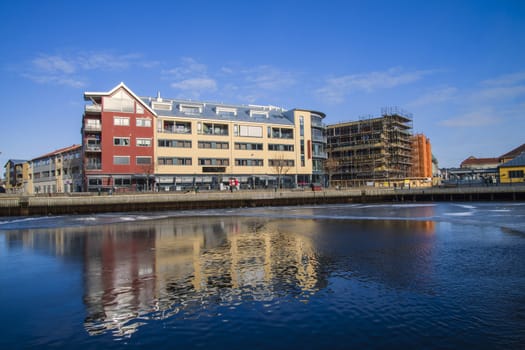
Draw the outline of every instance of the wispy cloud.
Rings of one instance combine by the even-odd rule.
[[[413,107],[421,106],[430,105],[436,104],[452,100],[456,97],[458,93],[458,89],[454,87],[442,87],[424,94],[418,98],[408,104],[408,106]]]
[[[189,57],[183,57],[179,66],[172,68],[163,70],[162,73],[166,78],[171,79],[187,79],[196,76],[202,76],[207,74],[207,65],[200,63],[193,58]]]
[[[55,54],[40,54],[36,57],[30,60],[21,73],[22,76],[35,82],[41,84],[63,85],[70,86],[75,88],[84,86],[86,82],[83,80],[81,75],[91,71],[116,71],[129,69],[133,66],[152,67],[158,64],[157,62],[145,61],[140,54],[116,54],[109,52],[91,52],[82,52]]]
[[[520,71],[522,72],[516,72],[508,74],[506,74],[490,79],[484,80],[481,85],[491,85],[489,86],[495,85],[500,86],[505,85],[503,86],[513,85],[517,83],[524,83],[525,81],[525,71]]]
[[[175,89],[179,90],[183,93],[185,97],[197,98],[201,97],[204,93],[217,91],[218,82],[208,74],[208,66],[199,62],[193,58],[189,57],[182,57],[179,66],[163,70],[162,73],[163,78],[171,81],[170,86]]]
[[[259,66],[243,70],[241,72],[244,76],[245,81],[254,88],[266,90],[280,90],[291,86],[295,84],[296,80],[293,74],[268,65]]]
[[[464,114],[448,119],[439,122],[439,125],[450,127],[483,127],[498,124],[501,122],[501,118],[497,116],[491,108],[482,108],[482,109],[475,111],[468,112]]]
[[[317,95],[322,99],[335,103],[342,103],[347,95],[356,92],[372,92],[381,89],[386,89],[408,84],[415,82],[421,79],[425,76],[433,73],[435,71],[427,70],[405,71],[398,67],[392,68],[385,71],[379,71],[341,76],[327,79],[325,85],[316,91]]]
[[[173,83],[170,85],[174,88],[191,92],[207,90],[210,91],[216,91],[217,87],[217,84],[215,80],[208,78],[194,78],[190,79],[186,79],[179,82]]]

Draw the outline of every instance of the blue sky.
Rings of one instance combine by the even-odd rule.
[[[0,119],[0,163],[4,165],[9,158],[29,159],[81,141],[80,132],[84,91],[108,91],[122,81],[140,96],[155,96],[158,90],[165,97],[245,104],[268,104],[289,108],[306,108],[326,112],[328,124],[379,115],[382,107],[397,106],[413,114],[413,130],[429,137],[440,167],[453,167],[469,156],[492,157],[501,155],[525,142],[525,0],[384,1],[227,1],[38,1],[18,0],[0,2],[0,30],[3,39],[0,60],[0,97],[2,104]]]

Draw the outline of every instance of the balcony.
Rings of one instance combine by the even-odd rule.
[[[101,163],[90,163],[86,165],[86,170],[101,170],[102,166],[101,168]]]
[[[99,145],[85,145],[85,152],[101,152],[101,146]]]
[[[102,110],[102,106],[100,105],[85,105],[85,112],[94,113],[100,113]]]
[[[100,132],[101,130],[101,124],[85,124],[84,129],[86,131],[91,131]]]

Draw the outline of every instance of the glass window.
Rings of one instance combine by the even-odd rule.
[[[130,142],[130,141],[129,137],[115,137],[114,140],[114,145],[117,146],[129,146]]]
[[[114,125],[117,126],[129,126],[130,124],[130,119],[129,117],[125,117],[115,116],[114,119]]]
[[[151,139],[141,138],[137,138],[137,146],[142,147],[150,147],[152,142],[152,140]]]
[[[130,163],[130,157],[128,156],[114,156],[114,164],[117,165],[129,165]]]

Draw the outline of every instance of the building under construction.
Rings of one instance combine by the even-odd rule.
[[[412,176],[413,139],[412,134],[412,115],[395,107],[382,109],[380,117],[374,117],[362,118],[358,121],[346,122],[327,126],[327,137],[329,157],[326,166],[326,171],[330,178],[332,186],[360,186],[380,183],[388,186],[402,184],[404,180]]]

